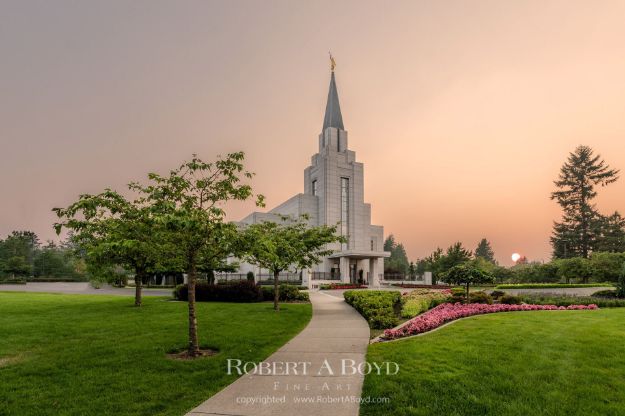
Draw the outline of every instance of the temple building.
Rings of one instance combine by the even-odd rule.
[[[254,212],[243,219],[240,223],[249,224],[265,221],[278,221],[278,215],[287,215],[297,217],[307,213],[310,225],[338,225],[338,232],[347,238],[347,243],[337,243],[330,246],[335,252],[309,271],[304,271],[303,283],[314,286],[325,281],[360,282],[378,287],[384,270],[384,258],[391,255],[383,250],[384,235],[382,226],[371,224],[371,205],[364,202],[364,173],[363,163],[356,161],[356,153],[348,148],[348,133],[344,127],[334,72],[333,62],[328,95],[322,129],[318,137],[319,151],[311,157],[311,165],[304,170],[304,192],[296,195],[266,213]],[[240,273],[251,271],[258,273],[259,269],[247,264],[240,264]]]

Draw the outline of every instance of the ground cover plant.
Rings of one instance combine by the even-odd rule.
[[[400,292],[396,291],[384,291],[380,290],[376,291],[361,291],[355,290],[353,291],[345,291],[344,296],[345,301],[352,306],[368,321],[369,325],[372,329],[380,329],[391,328],[398,324],[402,305],[402,296]]]
[[[420,314],[441,303],[450,298],[451,294],[451,290],[440,290],[416,289],[411,292],[406,293],[403,295],[404,299],[402,309],[402,318],[411,318]]]
[[[73,295],[0,293],[0,415],[182,415],[236,379],[236,375],[229,376],[225,370],[227,358],[235,357],[246,361],[259,361],[267,357],[304,328],[311,316],[311,304],[287,304],[278,315],[268,303],[197,303],[197,316],[200,323],[199,340],[202,347],[218,350],[216,355],[193,360],[172,360],[166,356],[169,351],[185,349],[188,341],[188,327],[181,324],[188,313],[186,303],[155,297],[144,298],[142,308],[134,308],[128,297],[97,295]]]
[[[400,362],[400,372],[393,377],[370,374],[365,377],[362,397],[389,397],[388,403],[363,403],[360,414],[364,416],[391,415],[397,416],[462,415],[508,416],[517,415],[622,415],[625,408],[625,309],[602,309],[591,311],[580,311],[504,313],[471,317],[420,337],[369,345],[367,357],[368,362]]]
[[[565,306],[520,304],[497,304],[477,303],[465,304],[457,303],[453,304],[449,303],[444,303],[434,308],[427,312],[412,319],[400,327],[395,329],[387,329],[384,333],[384,339],[395,339],[407,336],[419,334],[435,329],[448,322],[467,317],[493,313],[523,311],[538,311],[543,310],[547,311],[564,310],[593,310],[598,309],[597,305],[573,305]]]

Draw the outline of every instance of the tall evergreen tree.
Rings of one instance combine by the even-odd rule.
[[[551,239],[554,258],[563,258],[579,256],[587,258],[592,251],[596,242],[596,224],[600,216],[595,206],[592,202],[597,195],[596,186],[605,186],[614,182],[618,179],[619,170],[611,169],[599,155],[595,155],[592,149],[587,146],[579,146],[569,156],[567,160],[561,168],[558,179],[554,183],[558,189],[551,194],[551,200],[556,200],[563,210],[563,216],[561,222],[555,222]]]
[[[394,235],[390,234],[384,242],[384,251],[387,251],[391,253],[390,258],[384,262],[385,264],[384,268],[386,273],[401,273],[405,274],[409,273],[409,261],[404,246],[396,241]]]
[[[486,238],[482,238],[477,247],[474,254],[476,258],[482,258],[492,263],[496,263],[493,250],[490,243]]]
[[[463,264],[467,262],[471,259],[472,255],[471,251],[464,248],[461,242],[456,242],[451,246],[446,249],[445,255],[440,258],[440,272],[445,273],[455,266]]]
[[[602,216],[599,220],[597,226],[597,240],[595,250],[601,252],[625,252],[625,219],[618,212],[614,212],[612,215],[606,216]]]

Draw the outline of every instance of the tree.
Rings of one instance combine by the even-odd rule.
[[[13,231],[0,245],[0,265],[3,265],[3,271],[13,275],[17,274],[21,276],[27,276],[32,274],[34,261],[36,252],[40,244],[37,235],[31,231]],[[21,267],[22,260],[28,267]],[[11,270],[7,270],[8,266]]]
[[[465,249],[461,242],[456,242],[451,246],[446,249],[445,255],[440,258],[440,272],[445,273],[455,266],[460,265],[467,262],[471,259],[472,255],[471,251]]]
[[[235,152],[213,162],[206,162],[194,155],[192,159],[164,176],[154,173],[148,175],[150,182],[146,187],[135,183],[133,189],[142,194],[142,201],[148,205],[154,220],[168,240],[176,243],[175,261],[188,275],[188,310],[189,332],[188,357],[196,357],[201,355],[198,339],[195,292],[199,268],[214,261],[207,257],[223,258],[224,250],[222,245],[230,240],[232,228],[224,225],[225,211],[222,205],[231,200],[246,200],[254,196],[251,186],[242,182],[249,179],[254,175],[245,170],[243,164],[244,152]],[[256,202],[259,207],[263,205],[263,196],[258,194]]]
[[[321,262],[322,258],[331,254],[335,251],[326,247],[335,242],[345,242],[345,238],[336,234],[336,226],[308,226],[306,215],[296,220],[286,216],[280,216],[280,222],[265,221],[246,226],[242,233],[243,248],[245,261],[272,272],[274,279],[274,310],[279,311],[279,274],[291,267],[299,269],[307,269]]]
[[[384,251],[387,251],[391,253],[390,257],[384,262],[384,271],[390,273],[398,273],[405,274],[409,273],[409,261],[403,244],[396,242],[394,235],[390,234],[384,242]]]
[[[32,271],[32,267],[23,256],[12,256],[7,259],[4,268],[5,272],[11,274],[12,277],[18,276],[22,277],[31,275]]]
[[[592,274],[591,264],[588,259],[581,257],[572,257],[574,258],[560,259],[554,261],[558,268],[558,276],[565,279],[566,283],[570,283],[570,279],[581,278],[583,283],[587,283]]]
[[[625,262],[622,266],[620,275],[618,281],[617,285],[616,296],[620,298],[625,298]]]
[[[496,263],[493,250],[490,243],[486,238],[482,238],[479,243],[475,251],[475,258],[482,258],[494,264]]]
[[[482,270],[471,263],[467,263],[453,266],[444,276],[442,280],[450,284],[460,285],[465,287],[466,300],[469,301],[469,288],[471,284],[479,284],[492,283],[496,280],[491,274]]]
[[[599,217],[596,225],[596,236],[597,240],[595,245],[594,250],[600,252],[609,252],[616,253],[625,252],[625,219],[618,212],[614,212],[612,215]]]
[[[596,242],[595,224],[600,216],[592,202],[597,195],[596,186],[606,186],[616,181],[618,177],[619,170],[611,169],[599,155],[594,155],[594,151],[589,146],[579,146],[571,153],[562,167],[558,178],[554,183],[558,189],[551,194],[551,200],[556,200],[563,210],[562,222],[555,222],[551,239],[554,258],[580,257],[587,258],[593,249]]]
[[[115,191],[108,189],[97,195],[83,194],[77,201],[66,208],[57,208],[53,210],[61,221],[54,225],[57,234],[65,228],[73,232],[72,239],[81,250],[85,250],[91,271],[99,271],[109,275],[115,280],[119,275],[114,266],[120,266],[134,272],[135,282],[135,306],[142,306],[142,283],[149,273],[157,270],[160,262],[167,258],[164,254],[165,235],[158,233],[159,229],[148,207],[144,202],[138,200],[130,201]]]
[[[590,258],[590,272],[594,280],[600,282],[609,281],[616,282],[618,281],[622,266],[625,265],[625,253],[595,252],[593,252]]]

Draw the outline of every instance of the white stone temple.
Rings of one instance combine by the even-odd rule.
[[[348,243],[329,246],[336,251],[308,272],[304,270],[303,283],[314,287],[326,281],[352,283],[362,282],[375,287],[379,286],[384,269],[384,258],[391,255],[383,250],[383,226],[371,224],[371,205],[364,202],[364,190],[363,163],[357,162],[355,152],[348,148],[348,134],[344,127],[335,79],[334,68],[332,68],[329,90],[322,131],[318,139],[319,151],[311,157],[311,165],[304,170],[304,192],[296,195],[266,213],[253,212],[242,220],[241,224],[250,224],[265,221],[280,221],[278,215],[287,215],[295,217],[307,214],[310,225],[338,225],[338,232],[347,238]],[[240,273],[246,273],[251,270],[256,274],[269,273],[245,263],[240,265]]]

